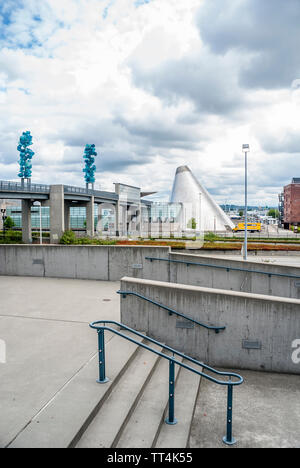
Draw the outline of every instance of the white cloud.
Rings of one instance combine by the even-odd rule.
[[[205,13],[208,3],[220,0],[154,0],[147,2],[132,0],[26,0],[7,0],[0,10],[2,25],[0,37],[0,111],[2,115],[0,141],[0,179],[17,179],[17,141],[23,130],[31,130],[34,143],[33,180],[37,182],[84,185],[82,169],[82,156],[85,143],[96,143],[98,152],[97,165],[97,184],[109,190],[116,181],[140,185],[143,189],[170,190],[177,165],[189,164],[202,181],[215,193],[218,201],[242,202],[243,196],[243,160],[240,146],[247,141],[251,144],[250,178],[250,203],[275,204],[282,184],[297,174],[297,165],[291,162],[290,147],[294,158],[299,158],[296,135],[299,130],[299,90],[295,83],[279,90],[261,87],[248,89],[240,84],[239,75],[248,66],[251,56],[235,47],[230,48],[231,35],[227,35],[226,49],[221,52],[212,24],[206,27],[204,38],[199,31],[199,9]],[[216,24],[223,32],[233,19],[230,13]],[[214,42],[215,52],[204,42],[207,37]],[[279,170],[267,171],[270,164]],[[249,41],[253,39],[249,28],[247,33]]]

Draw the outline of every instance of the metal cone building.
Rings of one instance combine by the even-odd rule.
[[[229,231],[235,226],[230,219],[196,178],[191,171],[188,166],[181,166],[177,168],[171,196],[171,203],[183,203],[183,210],[182,223],[184,227],[191,227],[191,223],[192,217],[196,222],[196,228],[202,231],[209,231],[213,232],[218,231]]]

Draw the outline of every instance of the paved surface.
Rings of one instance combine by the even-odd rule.
[[[0,364],[0,447],[6,446],[91,358],[97,350],[97,336],[88,326],[89,322],[106,318],[119,320],[119,296],[115,293],[120,283],[109,282],[37,278],[5,277],[1,276],[0,281],[0,340],[5,340],[7,351],[7,364]]]
[[[109,282],[42,278],[0,277],[0,340],[5,340],[7,347],[7,364],[0,364],[0,447],[6,447],[20,432],[89,361],[95,354],[97,347],[96,335],[87,327],[90,321],[107,318],[119,320],[119,296],[115,293],[119,286],[118,282]],[[234,390],[234,434],[238,440],[238,447],[300,447],[300,376],[261,373],[245,371],[240,371],[247,383]],[[192,430],[191,447],[223,447],[221,440],[225,430],[226,414],[226,390],[202,379],[201,389]]]
[[[238,443],[233,447],[242,448],[300,448],[300,376],[268,373],[262,373],[250,371],[238,371],[245,379],[245,383],[234,389],[233,417],[233,434]],[[195,448],[226,447],[221,440],[226,431],[226,398],[227,390],[202,378],[199,397],[191,434],[190,446]]]

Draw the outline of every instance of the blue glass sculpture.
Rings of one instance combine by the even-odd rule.
[[[95,161],[95,157],[97,156],[97,152],[95,150],[95,146],[93,143],[92,145],[86,144],[83,157],[85,161],[85,169],[84,167],[83,171],[85,174],[85,178],[86,184],[94,184],[95,182],[95,175],[96,167],[94,163]]]
[[[32,137],[30,131],[26,131],[21,135],[17,149],[20,153],[20,158],[19,162],[20,166],[20,170],[18,176],[23,179],[29,179],[32,174],[31,168],[32,170],[32,165],[31,161],[35,153],[28,147],[32,145]]]

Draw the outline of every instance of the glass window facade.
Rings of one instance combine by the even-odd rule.
[[[85,228],[86,214],[86,207],[70,207],[70,225],[71,229],[81,229]],[[13,220],[17,228],[22,228],[22,215],[20,206],[7,208],[7,216],[10,216]],[[35,206],[31,208],[31,220],[33,229],[38,229],[40,226],[40,206]],[[42,207],[42,229],[50,229],[50,207]],[[97,226],[98,220],[98,205],[95,205],[95,226]],[[103,209],[102,212],[107,212],[108,210]],[[113,220],[109,222],[114,222],[114,215]]]
[[[178,203],[155,202],[151,205],[151,218],[154,222],[159,219],[160,219],[164,222],[176,221],[178,222],[181,212],[182,208],[182,204]]]
[[[150,209],[151,222],[156,222],[160,219],[164,222],[179,222],[182,206],[178,203],[152,202]],[[100,213],[102,217],[102,229],[107,231],[114,228],[115,220],[115,214],[113,209],[105,208],[101,208],[96,204],[94,208],[95,218],[95,229],[97,226]],[[86,207],[70,207],[70,225],[71,229],[84,229],[86,220]],[[13,220],[17,228],[22,228],[22,221],[21,206],[13,206],[8,208],[7,209],[7,216],[10,216]],[[38,229],[40,225],[40,206],[34,206],[31,208],[32,218],[32,229]],[[42,207],[42,229],[50,229],[50,207]],[[142,216],[143,222],[148,222],[149,213],[146,206],[142,204]]]

